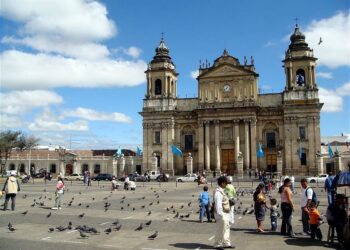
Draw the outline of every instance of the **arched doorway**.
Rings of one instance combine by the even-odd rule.
[[[66,167],[66,172],[65,170],[66,175],[71,175],[73,172],[73,165],[71,164],[67,164]]]
[[[25,171],[25,164],[23,163],[21,163],[19,169],[19,171],[22,175]]]

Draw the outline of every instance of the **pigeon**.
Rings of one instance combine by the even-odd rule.
[[[151,215],[151,211],[149,211],[147,215],[149,215],[147,216]]]
[[[95,199],[93,196],[92,200],[94,201]]]
[[[78,206],[81,206],[83,204],[79,203]]]
[[[139,227],[136,228],[135,231],[141,231],[143,229],[143,225],[142,222],[139,226]]]
[[[86,204],[86,208],[89,208],[91,206],[87,205]]]
[[[167,207],[166,210],[169,211],[171,210]]]
[[[70,230],[72,230],[72,225],[68,225],[67,229]]]
[[[134,206],[133,211],[135,211],[135,207]]]
[[[49,232],[52,233],[54,230],[54,228],[49,228]]]
[[[85,214],[86,213],[83,213],[78,216],[79,218],[83,218]]]
[[[99,234],[100,233],[96,228],[92,227],[90,228],[90,232],[91,232],[95,234]]]
[[[8,231],[14,232],[16,229],[12,227],[7,228],[10,230]]]
[[[170,218],[168,216],[165,220],[164,218],[164,222],[166,222],[170,220]]]
[[[153,202],[149,203],[149,206],[152,206],[153,204]]]
[[[27,209],[26,211],[21,214],[25,215],[29,212],[28,211]]]
[[[112,229],[113,228],[108,228],[103,231],[107,234],[111,233]]]
[[[155,232],[155,233],[149,236],[148,235],[148,239],[153,240],[158,236],[158,231]]]
[[[9,228],[13,227],[11,223],[9,221],[8,225],[8,229]]]
[[[63,226],[59,226],[55,228],[57,229],[57,230],[61,232],[66,230],[67,228]]]
[[[81,231],[79,231],[81,238],[88,238],[89,236],[85,234]]]
[[[46,217],[49,218],[51,216],[51,212],[49,212],[49,215],[48,213]]]
[[[118,225],[119,224],[119,220],[117,219],[116,221],[111,224],[115,225]]]
[[[130,207],[130,204],[128,202],[127,207]]]
[[[187,204],[189,208],[191,206],[191,202],[190,202]]]
[[[322,39],[322,37],[320,37],[318,44],[319,45],[323,42]]]
[[[254,212],[254,209],[251,209],[246,213],[251,214]]]
[[[183,205],[179,208],[182,209],[184,208],[184,205]]]
[[[179,217],[179,213],[178,211],[174,217],[175,218]]]
[[[189,218],[190,217],[190,213],[189,213],[185,215],[184,216],[184,217]]]
[[[142,206],[141,207],[141,208],[145,208],[145,205],[144,205]]]
[[[152,220],[149,220],[149,221],[144,224],[148,226],[152,223]]]
[[[115,231],[119,231],[121,229],[122,225],[120,224],[114,228]]]
[[[27,197],[26,193],[24,196],[23,194],[23,199],[26,199]]]

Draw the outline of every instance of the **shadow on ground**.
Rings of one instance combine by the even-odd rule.
[[[291,238],[285,239],[285,243],[288,245],[298,246],[303,247],[314,246],[327,247],[331,249],[340,249],[336,246],[338,245],[333,244],[331,245],[323,241],[314,240],[310,238],[301,238],[295,237],[297,238]]]
[[[176,248],[185,249],[214,249],[213,246],[199,243],[176,243],[174,244],[170,244],[170,246],[172,246]]]

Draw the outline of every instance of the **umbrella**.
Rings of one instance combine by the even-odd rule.
[[[346,186],[350,186],[350,171],[345,171],[347,172],[341,172],[334,178],[332,186],[337,187]]]

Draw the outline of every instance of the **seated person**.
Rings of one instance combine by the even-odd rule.
[[[343,194],[337,194],[335,198],[335,202],[329,205],[328,209],[327,210],[327,220],[329,225],[335,227],[337,234],[339,243],[342,244],[344,243],[344,226],[346,225],[347,221],[346,201],[347,197]]]
[[[112,191],[116,190],[117,188],[118,190],[119,185],[116,180],[115,176],[113,176],[112,179],[111,183],[112,185]]]
[[[128,183],[128,187],[127,191],[130,187],[130,190],[135,190],[136,188],[136,183],[133,181],[129,181]]]

